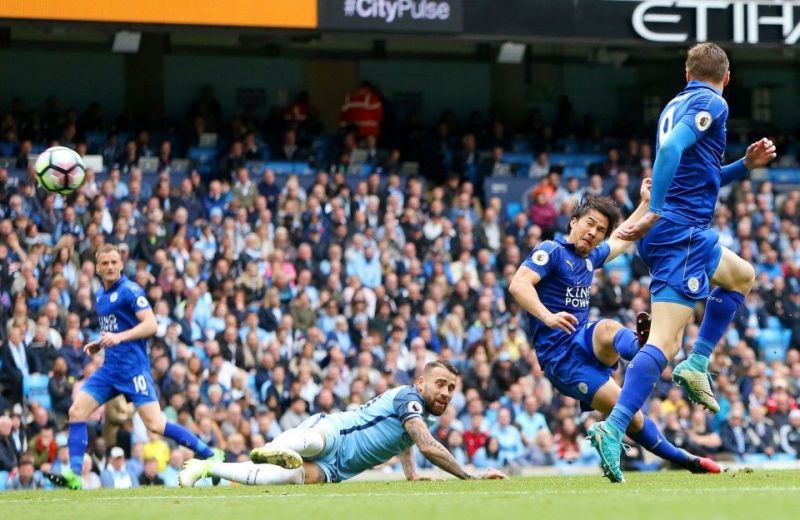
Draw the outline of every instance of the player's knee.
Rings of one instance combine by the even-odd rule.
[[[749,293],[755,283],[756,276],[755,271],[752,265],[748,263],[742,263],[742,266],[739,270],[737,278],[737,289],[745,295]]]
[[[613,345],[614,338],[616,334],[622,327],[621,323],[608,319],[604,319],[597,323],[595,327],[595,333],[602,345]]]
[[[629,426],[628,431],[633,433],[641,431],[644,427],[644,414],[639,410],[634,416]]]
[[[69,422],[81,422],[85,421],[88,416],[85,411],[81,409],[81,408],[77,403],[73,403],[70,407],[68,412],[68,416]]]
[[[158,434],[163,435],[165,428],[165,422],[163,418],[159,415],[156,417],[142,417],[143,422],[146,428],[150,431]]]

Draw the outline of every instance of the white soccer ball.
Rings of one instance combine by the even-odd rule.
[[[35,171],[40,184],[47,190],[59,194],[66,195],[78,189],[83,183],[85,179],[85,167],[79,154],[70,148],[57,146],[46,150],[37,157],[35,164]]]

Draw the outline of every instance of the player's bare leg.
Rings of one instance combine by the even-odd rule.
[[[61,475],[50,473],[44,474],[50,481],[59,486],[75,490],[82,489],[81,471],[83,464],[83,459],[88,443],[88,433],[86,421],[100,405],[93,396],[86,392],[80,390],[68,412],[69,422],[68,444],[70,463],[70,467],[64,470]]]
[[[256,463],[273,464],[288,469],[298,468],[303,464],[303,460],[315,457],[321,454],[325,448],[325,432],[316,428],[298,428],[288,430],[278,435],[273,441],[251,451],[250,456],[251,460]]]

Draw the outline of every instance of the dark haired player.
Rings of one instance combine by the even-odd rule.
[[[576,206],[572,214],[567,237],[543,242],[533,249],[517,271],[510,285],[510,292],[529,315],[529,338],[536,351],[539,364],[556,389],[588,406],[606,414],[611,411],[620,393],[620,388],[611,375],[620,357],[629,361],[635,356],[649,329],[649,316],[643,313],[637,317],[637,333],[612,320],[606,319],[594,322],[588,320],[593,271],[632,247],[634,243],[622,240],[612,232],[619,218],[618,209],[609,197],[590,196]],[[675,447],[662,434],[654,422],[639,411],[627,430],[629,437],[654,454],[677,465],[697,473],[718,473],[721,469],[710,460],[697,457]],[[646,212],[650,196],[650,179],[644,179],[641,191],[641,204],[623,225],[635,222]]]
[[[452,398],[459,371],[447,362],[434,361],[427,364],[413,386],[401,386],[382,393],[355,410],[328,415],[318,414],[311,416],[297,427],[283,432],[263,447],[252,450],[250,457],[253,462],[229,463],[193,459],[187,462],[179,477],[180,486],[191,487],[199,479],[211,476],[251,485],[322,483],[334,483],[349,479],[366,470],[385,462],[394,456],[399,456],[407,479],[418,481],[411,450],[414,444],[426,458],[440,468],[461,479],[474,479],[430,432],[432,416],[441,416]],[[480,478],[489,479],[507,478],[501,471],[490,469]]]

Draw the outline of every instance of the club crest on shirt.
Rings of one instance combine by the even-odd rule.
[[[118,293],[116,292],[115,292],[111,294],[109,299],[112,303],[117,301],[118,297]]]
[[[697,292],[699,289],[700,285],[699,280],[695,277],[691,277],[687,282],[688,289],[692,292]]]
[[[588,393],[588,386],[586,383],[582,382],[578,384],[578,388],[579,392],[585,395]]]
[[[696,114],[695,118],[695,122],[696,128],[700,131],[704,131],[708,129],[711,125],[713,119],[710,113],[706,111],[701,111]]]
[[[546,251],[541,250],[534,252],[532,256],[532,260],[535,265],[542,266],[546,265],[549,260],[549,255]]]

